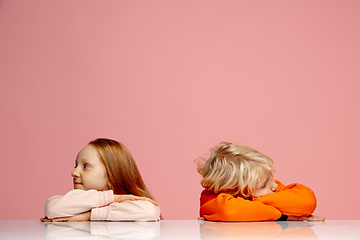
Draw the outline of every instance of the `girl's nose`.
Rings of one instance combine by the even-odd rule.
[[[74,178],[78,178],[79,176],[79,174],[76,167],[75,169],[71,174],[72,177]]]

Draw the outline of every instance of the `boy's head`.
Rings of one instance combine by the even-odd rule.
[[[260,180],[262,176],[267,175],[272,179],[273,165],[273,160],[269,157],[252,148],[245,146],[239,146],[226,142],[222,142],[212,150],[210,158],[206,161],[205,165],[198,167],[198,171],[203,177],[201,183],[203,187],[213,191],[217,194],[224,192],[236,196],[240,196],[246,199],[254,197],[257,190],[261,188],[260,184],[264,184]]]

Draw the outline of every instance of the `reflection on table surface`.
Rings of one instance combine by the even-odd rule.
[[[154,239],[160,236],[160,222],[98,222],[68,222],[46,223],[44,227],[44,235],[45,239],[105,239]]]
[[[65,239],[160,239],[200,239],[205,240],[226,239],[360,239],[360,220],[328,220],[324,222],[256,222],[230,223],[225,223],[191,220],[163,220],[159,222],[74,222],[42,223],[36,220],[0,220],[0,239],[9,239],[13,240],[22,239]]]
[[[220,239],[290,239],[318,239],[311,227],[320,224],[324,224],[324,222],[285,222],[254,222],[232,223],[203,222],[200,226],[201,239],[205,240]]]

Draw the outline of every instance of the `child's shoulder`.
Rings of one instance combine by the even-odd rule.
[[[200,206],[201,206],[207,202],[208,202],[218,197],[220,194],[232,196],[231,194],[227,193],[216,193],[213,191],[208,189],[204,189],[201,193],[200,200]]]
[[[201,206],[207,202],[217,197],[218,194],[214,193],[213,191],[208,189],[204,189],[201,193],[200,200],[200,204]]]

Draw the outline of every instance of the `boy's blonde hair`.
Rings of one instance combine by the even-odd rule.
[[[252,148],[245,146],[240,146],[226,142],[221,142],[219,145],[212,149],[210,157],[203,166],[198,166],[198,171],[203,177],[201,184],[203,187],[213,191],[217,194],[224,192],[236,196],[240,196],[246,199],[252,198],[254,192],[259,182],[259,172],[260,168],[270,172],[272,175],[273,169],[273,160],[269,157]]]

